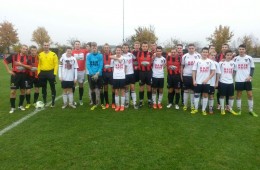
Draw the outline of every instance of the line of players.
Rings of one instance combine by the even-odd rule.
[[[202,114],[206,115],[206,109],[208,101],[208,94],[210,95],[209,104],[209,113],[213,113],[214,93],[214,88],[219,87],[220,97],[221,114],[225,115],[224,104],[224,97],[228,98],[228,110],[235,115],[241,114],[241,97],[243,89],[247,91],[248,98],[249,112],[254,116],[258,116],[253,110],[252,86],[251,82],[254,70],[254,63],[251,57],[245,54],[245,46],[239,46],[239,56],[232,59],[233,51],[227,51],[224,47],[223,53],[217,57],[220,63],[215,62],[216,52],[203,47],[201,55],[196,52],[194,44],[188,45],[188,53],[182,54],[183,45],[177,45],[177,49],[172,49],[170,53],[165,57],[162,56],[162,47],[156,47],[156,43],[152,45],[152,51],[148,51],[148,42],[143,42],[140,49],[140,43],[135,41],[133,53],[129,53],[129,47],[126,43],[121,47],[117,46],[115,55],[111,54],[108,43],[103,46],[104,54],[98,52],[96,43],[91,43],[91,52],[80,48],[80,42],[76,41],[74,50],[68,48],[66,52],[60,59],[59,69],[55,66],[54,71],[54,76],[57,76],[57,70],[59,70],[59,78],[62,83],[64,104],[62,108],[70,107],[77,108],[73,103],[73,89],[76,82],[79,82],[79,103],[83,106],[82,97],[84,93],[83,84],[86,72],[89,83],[91,100],[93,103],[91,110],[97,109],[97,90],[99,93],[100,101],[102,109],[109,108],[108,84],[112,85],[113,89],[112,96],[112,103],[111,107],[118,111],[122,111],[129,106],[129,86],[130,88],[130,93],[135,109],[142,107],[144,98],[144,88],[146,84],[147,94],[148,106],[161,109],[162,104],[164,81],[164,67],[167,67],[168,108],[173,107],[173,99],[175,94],[175,108],[179,110],[180,91],[184,88],[183,101],[184,106],[182,110],[187,110],[188,100],[190,94],[191,108],[191,113],[194,114],[198,112],[199,99],[202,94]],[[31,74],[36,72],[37,62],[37,51],[36,47],[31,47],[31,55],[28,59],[29,63],[17,61],[13,59],[26,54],[27,46],[22,46],[21,53],[13,57],[6,58],[4,62],[8,71],[12,75],[12,79],[21,73],[25,73],[27,69],[30,70],[29,75],[36,78],[30,80],[30,84],[26,94],[27,106],[25,107],[30,108],[30,89],[34,83],[36,90],[34,96],[34,104],[38,98],[40,85],[34,80],[37,80],[37,74]],[[15,95],[14,90],[20,88],[21,92],[19,105],[18,109],[23,110],[24,90],[22,83],[18,83],[11,80],[11,98],[10,96],[11,109],[10,113],[14,113],[15,104],[13,100]],[[235,85],[237,93],[237,105],[239,112],[234,112],[232,108],[234,95],[233,74],[235,73]],[[135,82],[139,82],[139,104],[137,104],[135,89]],[[13,63],[13,70],[8,70],[7,63]],[[121,104],[119,104],[119,93],[121,93]],[[155,100],[158,92],[158,104]],[[54,100],[52,100],[52,106],[54,106]],[[228,46],[225,43],[223,47]],[[46,95],[44,101],[46,104]],[[35,58],[33,63],[32,58]]]

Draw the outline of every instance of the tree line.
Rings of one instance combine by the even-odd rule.
[[[205,38],[207,39],[208,45],[214,45],[217,52],[220,52],[222,44],[226,43],[230,44],[230,46],[234,51],[241,44],[245,44],[247,49],[248,54],[254,57],[260,57],[260,43],[258,38],[251,34],[249,35],[245,34],[245,35],[234,40],[232,40],[234,34],[231,30],[229,26],[224,26],[220,25],[215,28],[212,34]],[[12,23],[7,21],[3,21],[0,25],[0,54],[6,53],[10,53],[10,48],[14,51],[18,51],[21,45],[19,41],[19,37],[17,31]],[[125,42],[131,45],[133,45],[135,41],[141,42],[146,41],[150,44],[151,43],[155,43],[159,40],[155,32],[155,27],[151,26],[147,27],[141,27],[141,26],[135,29],[135,34],[131,35],[126,38]],[[36,43],[41,50],[44,42],[51,42],[58,50],[66,48],[67,45],[53,42],[47,31],[44,27],[39,27],[33,31],[31,41]],[[173,48],[178,44],[183,44],[184,46],[190,43],[194,43],[200,49],[200,42],[189,42],[175,37],[171,37],[171,38],[162,44],[167,52],[172,48]],[[70,38],[66,41],[69,45],[73,45],[77,38]],[[82,42],[83,46],[88,43]]]

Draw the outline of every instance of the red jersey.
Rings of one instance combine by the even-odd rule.
[[[38,56],[32,57],[34,56],[28,56],[28,60],[30,61],[30,64],[32,68],[31,70],[28,70],[28,74],[33,77],[38,78],[38,73],[37,69],[38,65]]]
[[[167,56],[167,70],[169,75],[173,75],[180,74],[181,64],[181,57],[177,55],[175,57],[171,56]],[[173,66],[171,65],[176,66],[175,70],[173,70],[170,68],[168,67]]]
[[[106,66],[110,66],[111,62],[111,58],[110,57],[111,53],[107,54],[104,53],[103,56],[103,72],[112,72],[112,68],[111,67],[107,68],[106,67]]]
[[[78,50],[74,49],[72,52],[72,57],[73,55],[76,59],[78,63],[78,71],[84,71],[86,68],[86,56],[88,52],[88,51],[84,49],[80,49]]]
[[[143,51],[139,52],[137,59],[138,57],[138,66],[139,70],[144,71],[151,71],[152,67],[152,54],[150,52],[146,51]],[[144,60],[145,61],[149,62],[149,64],[145,66],[141,64]]]
[[[25,73],[27,70],[27,69],[21,66],[18,66],[13,63],[18,62],[20,62],[24,64],[25,65],[30,65],[30,63],[27,56],[26,55],[22,56],[19,54],[21,53],[17,54],[11,55],[5,58],[4,61],[7,64],[12,63],[12,71],[15,72]]]

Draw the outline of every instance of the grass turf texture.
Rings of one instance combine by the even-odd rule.
[[[234,116],[230,114],[223,116],[216,110],[214,115],[202,116],[201,114],[191,115],[189,111],[183,112],[182,110],[166,109],[167,97],[167,93],[165,88],[164,99],[163,103],[165,107],[161,110],[156,110],[148,109],[146,104],[143,108],[137,111],[132,108],[128,109],[124,112],[115,112],[113,109],[103,110],[99,107],[96,111],[90,111],[90,107],[87,100],[87,89],[84,95],[84,106],[80,106],[76,109],[61,109],[62,103],[62,99],[56,102],[56,108],[47,108],[11,130],[0,137],[0,169],[259,169],[260,165],[260,151],[259,146],[260,136],[259,119],[248,114],[247,110],[247,101],[244,94],[242,103],[243,111],[241,116]],[[0,85],[2,90],[0,106],[1,110],[0,115],[0,130],[17,120],[33,111],[33,109],[23,112],[18,110],[13,114],[9,114],[9,81],[10,77],[6,72],[2,66],[0,69],[2,81]],[[253,82],[254,92],[255,112],[260,114],[260,110],[258,104],[260,100],[259,94],[260,90],[260,72],[256,71]],[[57,95],[61,95],[60,85],[58,82]],[[77,89],[75,99],[79,98]],[[260,64],[256,64],[257,69]]]

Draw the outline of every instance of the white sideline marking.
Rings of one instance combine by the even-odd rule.
[[[39,112],[44,110],[47,108],[42,108],[44,109],[37,109],[25,116],[17,121],[16,121],[0,131],[0,136],[1,136],[5,133],[9,131],[15,127],[22,123],[26,120],[33,116]],[[57,97],[56,96],[55,101],[59,100],[62,96],[63,95],[61,95]],[[46,107],[47,105],[47,107],[50,106],[51,102],[48,102],[50,103],[47,103]]]

